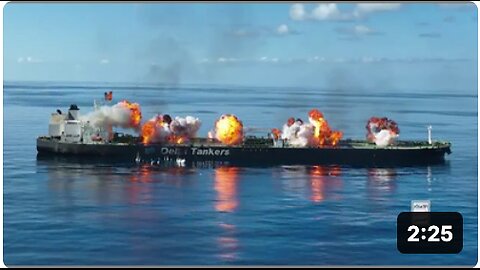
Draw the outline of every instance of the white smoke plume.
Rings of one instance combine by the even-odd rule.
[[[298,147],[303,147],[313,145],[314,143],[313,139],[314,135],[314,127],[311,123],[304,124],[301,120],[297,119],[293,124],[289,125],[289,123],[285,124],[283,127],[281,138],[288,141],[290,145]]]
[[[144,142],[151,142],[155,143],[159,142],[163,142],[167,141],[171,134],[170,128],[168,123],[164,121],[161,115],[157,115],[159,116],[154,117],[151,119],[146,123],[144,125],[142,129],[142,134],[144,138]]]
[[[394,121],[385,117],[381,118],[377,117],[371,117],[367,123],[366,127],[367,131],[367,140],[373,142],[378,146],[383,147],[393,144],[395,140],[399,137],[399,129],[397,123]]]
[[[201,125],[201,121],[197,118],[190,116],[186,116],[185,118],[179,117],[177,116],[170,124],[170,131],[176,136],[191,138],[195,137]]]
[[[91,126],[100,127],[111,127],[136,128],[138,127],[138,121],[133,120],[131,119],[135,119],[134,113],[131,109],[126,106],[124,102],[120,102],[112,106],[107,106],[105,105],[98,108],[94,111],[80,117],[80,120],[84,122],[89,122]],[[139,111],[136,112],[139,113]]]
[[[176,116],[173,120],[167,115],[159,115],[154,117],[144,124],[142,128],[142,135],[144,143],[159,143],[164,142],[177,143],[186,142],[195,137],[201,125],[201,121],[197,118],[191,116],[187,116],[184,118]]]
[[[384,129],[377,133],[375,133],[373,134],[375,138],[374,141],[377,146],[384,147],[392,144],[399,135],[394,133],[389,130]]]

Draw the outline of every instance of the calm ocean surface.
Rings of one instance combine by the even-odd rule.
[[[6,265],[201,265],[222,264],[275,265],[282,264],[305,265],[424,265],[474,265],[477,261],[477,89],[447,92],[417,89],[402,92],[323,89],[309,89],[188,86],[184,87],[49,83],[4,83],[4,261]],[[343,166],[283,166],[263,168],[213,167],[181,167],[128,163],[115,165],[63,160],[37,160],[35,142],[36,136],[47,134],[50,113],[58,109],[66,112],[69,105],[76,102],[82,114],[92,110],[93,99],[102,100],[104,91],[113,90],[114,100],[127,99],[141,104],[144,120],[158,113],[168,113],[174,116],[194,115],[202,120],[201,136],[205,136],[221,113],[235,113],[248,128],[280,128],[289,116],[305,118],[312,107],[322,111],[332,127],[344,131],[344,138],[364,138],[366,121],[372,116],[387,116],[399,123],[401,139],[427,139],[427,125],[433,125],[433,138],[452,141],[452,152],[444,165],[403,168],[351,168]],[[432,211],[459,211],[464,217],[464,249],[458,255],[401,255],[396,248],[396,219],[399,212],[410,210],[410,200],[431,199]]]

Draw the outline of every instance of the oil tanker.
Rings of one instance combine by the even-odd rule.
[[[338,139],[332,144],[312,145],[295,145],[289,140],[271,133],[265,137],[249,136],[242,136],[233,144],[212,137],[206,138],[193,137],[186,139],[156,141],[147,141],[143,133],[139,136],[122,133],[112,132],[112,126],[118,125],[112,120],[106,121],[110,114],[116,113],[113,109],[101,112],[102,108],[95,104],[95,112],[103,117],[100,125],[92,123],[95,117],[80,118],[79,109],[76,105],[72,104],[66,115],[59,110],[51,115],[48,135],[38,137],[36,143],[38,155],[43,157],[50,156],[74,157],[88,159],[103,158],[109,160],[120,160],[136,162],[164,162],[173,161],[185,163],[202,162],[217,162],[235,165],[308,165],[312,164],[325,165],[407,166],[414,165],[437,164],[445,162],[445,155],[451,153],[451,143],[446,141],[432,141],[431,136],[431,129],[428,129],[428,138],[424,141],[393,140],[386,144],[381,144],[366,140]],[[146,126],[139,128],[140,118],[134,113],[126,116],[137,125],[137,130],[148,131]],[[138,109],[128,102],[119,104],[132,112]]]

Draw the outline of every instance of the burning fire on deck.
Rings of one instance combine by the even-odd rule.
[[[126,100],[124,100],[120,102],[119,101],[118,105],[126,108],[130,110],[130,125],[133,127],[139,127],[142,118],[140,106],[138,103],[132,103]]]
[[[151,142],[155,139],[160,137],[166,133],[168,128],[165,126],[169,124],[164,121],[164,120],[162,115],[158,115],[149,120],[145,123],[143,125],[141,129],[142,141],[146,144]]]
[[[243,130],[243,123],[235,115],[227,114],[223,114],[215,123],[214,130],[209,132],[209,138],[215,138],[221,142],[228,145],[233,145],[240,144],[243,140],[244,133]]]
[[[159,142],[166,142],[175,144],[179,144],[187,142],[192,138],[196,136],[196,134],[201,124],[200,120],[191,116],[188,116],[184,118],[180,117],[173,119],[167,114],[163,115],[158,115],[145,123],[144,124],[141,129],[142,140],[144,144]]]
[[[281,136],[281,131],[279,129],[275,128],[274,127],[271,131],[271,133],[272,133],[275,140],[278,140]]]
[[[190,116],[173,118],[167,114],[160,114],[141,124],[142,116],[140,104],[123,100],[114,105],[105,104],[101,106],[95,105],[95,111],[81,117],[81,120],[92,126],[108,131],[110,139],[112,134],[112,127],[132,128],[140,133],[143,144],[156,143],[180,144],[188,142],[195,137],[201,125],[201,121],[197,118]],[[271,129],[271,133],[275,141],[280,139],[292,146],[301,147],[313,147],[336,146],[343,137],[343,132],[331,128],[323,113],[316,109],[311,109],[308,114],[308,123],[299,118],[290,117],[284,125],[282,130],[275,128]],[[244,138],[244,126],[237,116],[230,114],[223,114],[214,124],[214,129],[208,133],[208,137],[217,140],[226,145],[237,145],[242,143]],[[386,146],[392,144],[399,135],[399,129],[396,122],[386,117],[371,117],[366,125],[367,133],[367,140],[379,146]],[[111,101],[112,97],[111,93],[105,93],[105,101]]]
[[[399,135],[399,130],[398,126],[396,122],[386,117],[378,118],[380,117],[371,117],[367,123],[366,127],[367,131],[367,140],[374,143],[379,146],[386,146],[392,143]]]
[[[281,138],[288,141],[291,145],[299,147],[304,147],[308,146],[312,147],[333,146],[337,145],[343,134],[341,131],[336,131],[332,130],[322,113],[318,110],[314,109],[309,112],[309,123],[305,123],[299,118],[296,119],[292,117],[288,119],[281,132],[277,129],[273,129],[272,133],[275,139]]]
[[[314,109],[309,112],[309,118],[310,122],[314,125],[314,140],[316,140],[318,146],[328,145],[332,145],[332,146],[336,145],[343,135],[342,131],[332,131],[328,123],[324,118],[322,113],[316,109]]]
[[[112,127],[120,127],[127,128],[138,129],[140,125],[142,117],[140,105],[137,103],[132,103],[126,100],[124,100],[112,106],[105,105],[96,107],[94,111],[81,117],[81,120],[90,124],[97,127],[108,129]]]

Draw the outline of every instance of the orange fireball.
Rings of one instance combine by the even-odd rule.
[[[141,129],[142,140],[144,144],[155,142],[165,142],[173,144],[181,144],[189,141],[188,136],[180,134],[174,134],[170,128],[170,124],[172,121],[170,115],[158,115],[145,123],[144,123]]]
[[[151,121],[146,122],[142,127],[141,132],[143,140],[143,143],[146,144],[150,142],[155,133],[155,121],[149,120]]]
[[[190,140],[186,137],[184,136],[172,135],[171,135],[167,138],[168,142],[175,144],[182,144]]]
[[[391,135],[393,136],[398,135],[400,131],[399,132],[398,124],[394,121],[386,117],[371,117],[367,123],[366,127],[367,131],[367,140],[373,142],[375,141],[375,137],[374,133],[380,132],[382,130],[389,130]]]
[[[314,127],[314,137],[317,142],[317,145],[321,146],[326,145],[336,145],[343,135],[342,131],[332,131],[328,123],[324,118],[322,113],[315,109],[314,109],[309,112],[309,116]]]
[[[235,116],[230,114],[226,114],[221,116],[215,123],[215,137],[224,144],[233,145],[241,143],[243,140],[243,123]]]
[[[129,109],[131,113],[130,118],[130,124],[131,126],[136,128],[139,127],[141,120],[142,117],[141,112],[140,105],[137,103],[132,103],[126,100],[122,100],[124,101],[119,102],[120,105]]]
[[[144,123],[141,129],[141,133],[143,140],[142,140],[144,144],[151,143],[154,138],[157,132],[157,127],[161,127],[164,123],[163,118],[159,115],[156,116],[145,123]]]
[[[275,140],[278,140],[280,137],[282,133],[279,129],[275,128],[273,128],[271,132],[272,132],[273,135]]]
[[[291,117],[287,120],[287,123],[288,127],[292,126],[295,122],[295,118]]]

